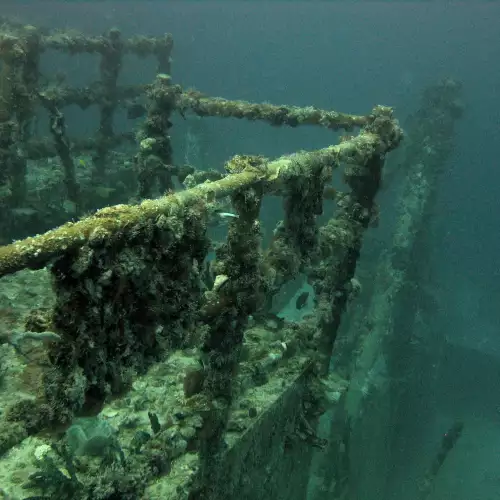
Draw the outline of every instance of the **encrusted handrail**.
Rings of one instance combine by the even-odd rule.
[[[392,124],[390,128],[385,127],[384,135],[378,135],[367,128],[357,136],[343,143],[312,152],[300,152],[271,161],[262,163],[259,167],[246,167],[240,172],[230,174],[220,180],[204,183],[184,191],[167,195],[158,199],[146,200],[137,205],[119,205],[105,208],[88,217],[76,222],[70,222],[48,232],[0,247],[0,277],[25,268],[41,268],[54,258],[72,249],[80,247],[88,243],[118,236],[145,219],[155,219],[162,215],[167,215],[179,205],[187,206],[201,201],[208,203],[215,199],[222,198],[241,188],[248,187],[258,182],[265,182],[272,191],[282,182],[295,176],[306,176],[311,166],[321,164],[331,175],[331,170],[342,162],[365,164],[372,156],[383,154],[396,146],[400,138],[400,130],[395,121],[390,118],[391,108],[377,107],[370,120],[375,124],[380,116],[386,116],[385,123]]]

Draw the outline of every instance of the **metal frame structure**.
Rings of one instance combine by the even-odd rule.
[[[63,449],[30,478],[30,487],[57,497],[95,498],[104,483],[118,498],[171,498],[188,499],[275,498],[302,499],[307,487],[307,474],[314,447],[325,446],[314,429],[330,395],[338,399],[347,382],[329,379],[329,366],[342,313],[355,288],[353,278],[366,227],[377,212],[374,200],[379,188],[386,155],[399,145],[403,134],[389,107],[379,106],[363,117],[316,109],[232,101],[183,90],[162,70],[153,83],[144,87],[148,97],[147,115],[137,137],[138,204],[111,206],[47,232],[0,247],[0,278],[22,270],[48,267],[54,284],[55,306],[30,323],[29,336],[49,340],[46,353],[49,367],[43,371],[38,397],[20,400],[8,408],[0,425],[0,451],[5,452],[28,435],[69,423],[93,401],[102,404],[128,390],[133,375],[172,361],[179,351],[197,367],[169,380],[170,393],[180,395],[173,408],[164,409],[161,402],[148,409],[152,435],[137,445],[137,434],[112,448],[117,458],[100,479],[78,470]],[[315,151],[297,153],[274,160],[253,156],[234,156],[216,180],[207,181],[208,173],[190,171],[192,188],[175,192],[172,181],[174,174],[184,181],[186,173],[174,166],[169,131],[173,112],[264,120],[275,126],[313,124],[337,130],[361,129],[357,136],[344,136],[339,144]],[[97,155],[104,160],[108,142],[115,139],[109,121],[118,103],[117,72],[123,51],[155,52],[163,65],[168,63],[172,39],[123,41],[115,30],[105,37],[91,38],[41,33],[25,26],[26,37],[0,40],[2,54],[22,53],[6,67],[14,82],[13,95],[18,126],[13,126],[12,111],[4,113],[2,164],[11,168],[27,157],[12,150],[15,141],[33,114],[33,91],[23,98],[23,89],[36,86],[24,69],[37,67],[36,54],[49,47],[102,53],[102,80],[90,101],[101,103],[100,133],[95,143]],[[252,322],[264,332],[276,331],[265,322],[266,305],[284,284],[301,273],[306,275],[315,292],[315,312],[296,325],[284,322],[277,339],[256,346]],[[66,170],[68,195],[76,199],[78,192],[71,190],[71,151],[61,122],[60,103],[78,102],[81,91],[58,90],[35,93],[51,114],[54,145]],[[268,249],[261,246],[259,214],[262,198],[272,193],[283,198],[285,214]],[[206,230],[211,219],[220,217],[222,201],[229,217],[227,240],[215,247],[216,259],[205,266],[210,245]],[[337,206],[324,226],[317,224],[334,170],[342,167],[347,191],[336,195]],[[155,182],[167,195],[150,199]],[[57,462],[64,463],[66,480],[57,474]],[[304,468],[301,474],[294,472],[299,462]],[[95,166],[102,175],[105,162]]]

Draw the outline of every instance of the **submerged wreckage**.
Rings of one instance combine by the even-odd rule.
[[[460,117],[459,85],[449,79],[425,91],[421,109],[408,121],[408,139],[384,168],[387,154],[400,146],[402,131],[390,108],[378,105],[364,117],[332,111],[213,98],[175,84],[170,77],[172,37],[124,39],[117,29],[97,38],[76,33],[47,31],[4,21],[0,35],[0,225],[3,243],[0,249],[1,365],[0,484],[5,498],[180,499],[253,499],[356,498],[364,488],[382,491],[384,470],[377,470],[381,485],[370,485],[359,473],[366,465],[366,450],[379,446],[391,431],[372,426],[392,418],[398,409],[388,403],[391,376],[401,384],[394,343],[401,318],[394,312],[405,305],[414,252],[432,200],[436,180],[452,146],[454,122]],[[282,126],[314,125],[351,134],[318,151],[303,151],[275,159],[237,154],[217,171],[174,163],[171,137],[172,117],[177,113],[186,116],[239,118]],[[349,310],[350,322],[339,327],[347,305],[364,284],[360,252],[366,229],[380,217],[375,201],[383,175],[397,177],[399,197],[393,235],[384,249],[374,250],[364,267],[373,271],[358,301]],[[63,75],[40,79],[40,56],[47,51],[100,56],[100,81],[80,89],[68,86]],[[158,58],[157,75],[153,82],[124,87],[117,83],[125,54]],[[100,124],[95,137],[69,136],[63,111],[69,106],[98,107]],[[261,201],[271,195],[283,198],[284,216],[266,242],[262,242]],[[136,134],[114,132],[114,117],[123,110],[130,118],[143,120]],[[277,314],[276,304],[290,302],[304,313],[295,322]],[[379,397],[385,401],[366,420],[364,409]],[[224,218],[223,237],[213,238],[210,228]],[[345,187],[333,188],[332,175],[341,168]],[[48,191],[62,193],[64,203],[47,203]],[[48,135],[39,134],[39,113],[47,117]],[[411,309],[420,318],[404,328],[421,328],[426,314]],[[116,146],[126,143],[130,151],[117,156]],[[78,163],[88,168],[79,174]]]

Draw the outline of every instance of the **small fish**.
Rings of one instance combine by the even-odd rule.
[[[130,119],[135,119],[143,117],[146,113],[146,109],[145,106],[140,103],[134,102],[130,102],[127,107],[127,118]]]
[[[218,213],[219,217],[224,218],[239,218],[239,215],[227,212],[220,212]]]
[[[308,302],[309,292],[305,291],[306,292],[303,292],[297,297],[295,305],[297,310],[301,310],[307,303]]]
[[[34,215],[38,212],[36,210],[28,207],[17,207],[19,208],[15,208],[11,209],[12,214],[13,214],[17,216],[22,216],[29,217]]]
[[[337,190],[334,188],[330,186],[325,186],[323,193],[323,198],[329,200],[335,200],[337,196]]]
[[[214,226],[224,225],[228,223],[230,219],[239,219],[239,215],[234,213],[226,212],[215,211],[213,220],[212,218],[209,225]]]

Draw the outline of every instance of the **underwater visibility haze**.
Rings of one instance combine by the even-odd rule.
[[[97,1],[4,2],[0,13],[0,498],[15,500],[498,500],[500,427],[500,230],[500,180],[497,147],[500,142],[500,7],[494,2]]]

